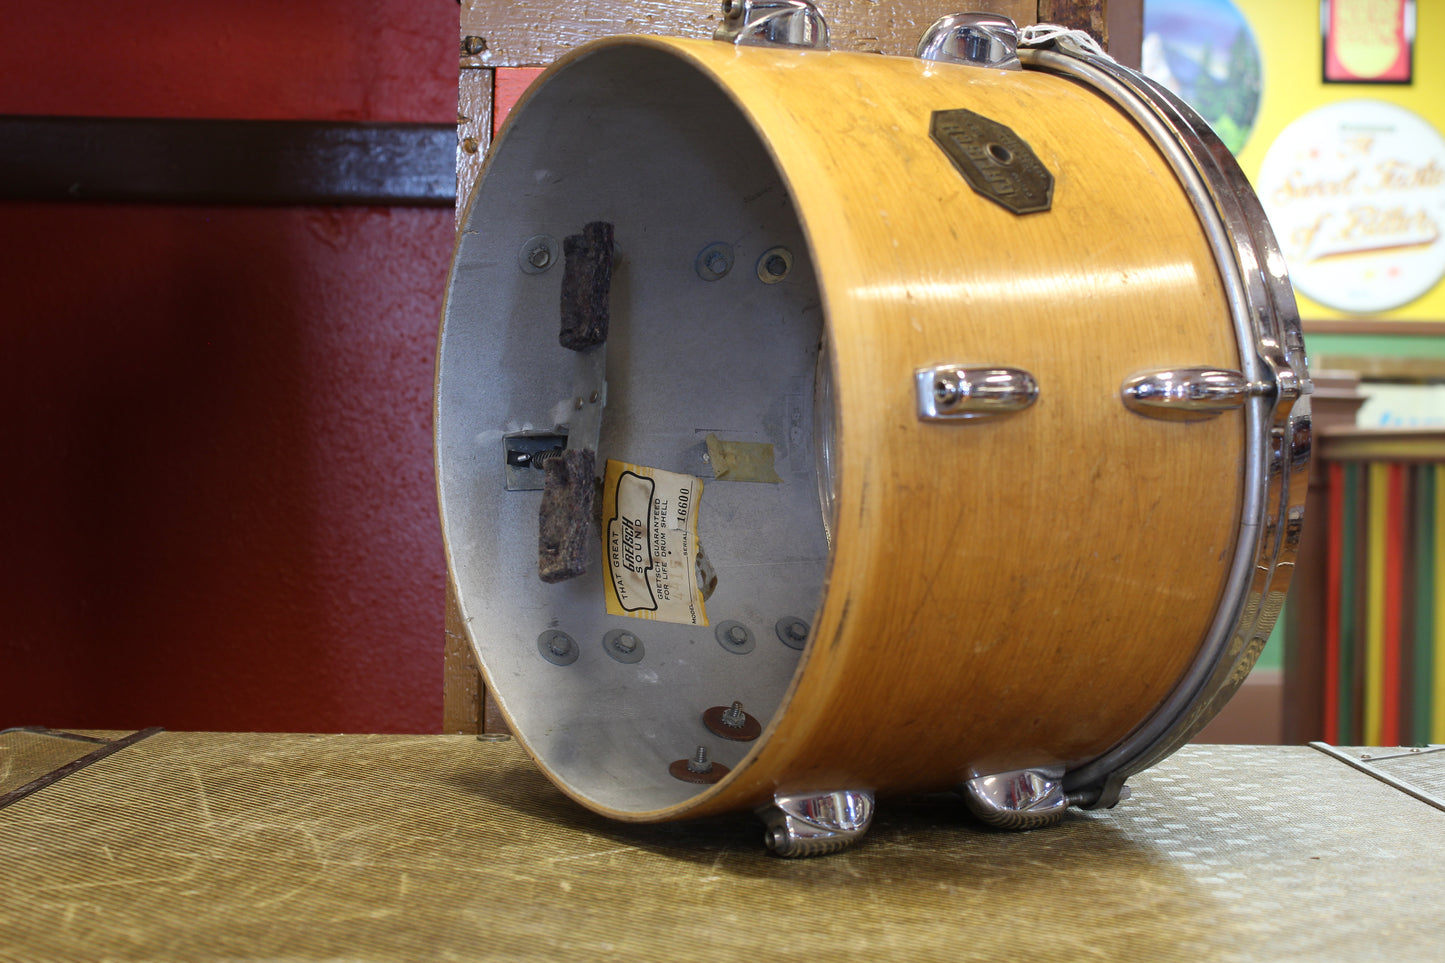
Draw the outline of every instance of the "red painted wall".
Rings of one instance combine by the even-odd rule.
[[[437,732],[441,725],[444,562],[437,520],[430,447],[430,398],[437,324],[454,226],[450,209],[268,208],[0,203],[0,606],[0,725],[127,728],[155,724],[177,729]],[[9,5],[0,39],[0,113],[452,122],[456,112],[457,6],[452,0],[217,4],[148,0]]]

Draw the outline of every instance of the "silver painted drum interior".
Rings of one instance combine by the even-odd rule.
[[[823,314],[811,259],[785,185],[756,134],[724,94],[692,68],[646,47],[608,47],[569,63],[528,96],[496,146],[471,205],[454,264],[438,360],[437,456],[443,525],[461,608],[494,690],[518,736],[555,778],[576,794],[619,812],[642,813],[681,803],[705,788],[673,778],[668,765],[705,745],[715,761],[734,767],[751,746],[713,736],[702,724],[704,710],[738,701],[766,726],[794,676],[801,653],[782,642],[774,627],[785,616],[811,623],[822,596],[828,554],[812,437],[814,383]],[[588,380],[589,357],[558,345],[561,258],[542,271],[521,268],[529,238],[561,239],[600,219],[616,226],[598,471],[610,459],[702,478],[697,539],[718,577],[706,606],[710,626],[692,627],[606,614],[598,527],[592,524],[588,574],[556,585],[537,578],[539,492],[505,489],[504,436],[568,428]],[[707,434],[726,440],[771,443],[780,484],[716,481],[707,458]],[[580,656],[569,665],[554,665],[539,654],[537,638],[558,629],[576,641]],[[640,639],[645,656],[630,665],[608,656],[602,639],[619,628]],[[725,620],[743,623],[756,641],[750,652],[736,655],[718,643],[713,629]],[[700,252],[719,241],[733,250],[730,271],[706,281],[696,262]],[[792,253],[791,271],[780,283],[762,283],[756,262],[776,246]]]

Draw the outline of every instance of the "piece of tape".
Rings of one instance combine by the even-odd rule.
[[[774,446],[770,443],[723,441],[710,432],[705,439],[715,478],[720,481],[750,482],[779,484],[782,480],[774,469]]]

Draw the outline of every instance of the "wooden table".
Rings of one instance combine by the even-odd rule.
[[[91,733],[89,743],[46,732],[13,730],[0,734],[0,863],[0,959],[585,959],[589,960],[1058,959],[1198,960],[1435,959],[1445,944],[1445,811],[1445,749],[1347,751],[1396,781],[1394,786],[1313,747],[1191,746],[1132,781],[1133,797],[1112,812],[1072,813],[1061,826],[1022,835],[983,830],[950,797],[884,801],[870,835],[849,853],[792,862],[765,854],[759,825],[749,815],[689,825],[632,826],[606,821],[572,804],[539,775],[516,743],[455,736],[216,734],[160,732],[138,740],[17,799],[15,789],[99,750],[120,734]]]

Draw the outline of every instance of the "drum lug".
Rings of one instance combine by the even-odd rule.
[[[1014,368],[941,365],[915,371],[915,385],[919,418],[924,421],[977,419],[1018,412],[1033,404],[1039,393],[1038,383],[1029,372]]]
[[[712,36],[714,40],[740,45],[775,46],[825,49],[829,47],[828,28],[825,20],[811,0],[722,0],[723,21]]]
[[[1275,384],[1268,382],[1252,382],[1240,371],[1203,367],[1190,367],[1159,370],[1138,374],[1125,381],[1120,390],[1121,398],[1126,408],[1138,414],[1155,419],[1171,421],[1196,421],[1214,417],[1226,411],[1242,408],[1248,397],[1273,395],[1276,391]]]
[[[826,793],[809,795],[776,795],[771,804],[759,808],[756,813],[766,827],[765,841],[768,849],[778,856],[790,858],[826,855],[849,847],[864,835],[871,822],[874,809],[874,797],[871,792],[860,790],[840,790]]]
[[[1008,17],[989,13],[961,13],[943,17],[932,24],[920,39],[915,55],[922,59],[1001,69],[1023,70],[1017,55],[1019,32],[1016,23]]]
[[[1045,827],[1060,821],[1071,802],[1063,787],[1064,768],[1060,766],[1018,770],[974,777],[963,784],[960,790],[970,811],[984,823],[997,828],[1015,830],[1028,830]]]
[[[1314,386],[1305,364],[1291,364],[1289,351],[1280,348],[1277,342],[1267,338],[1260,341],[1260,358],[1269,371],[1275,386],[1276,420],[1287,418],[1297,400],[1314,392]]]

